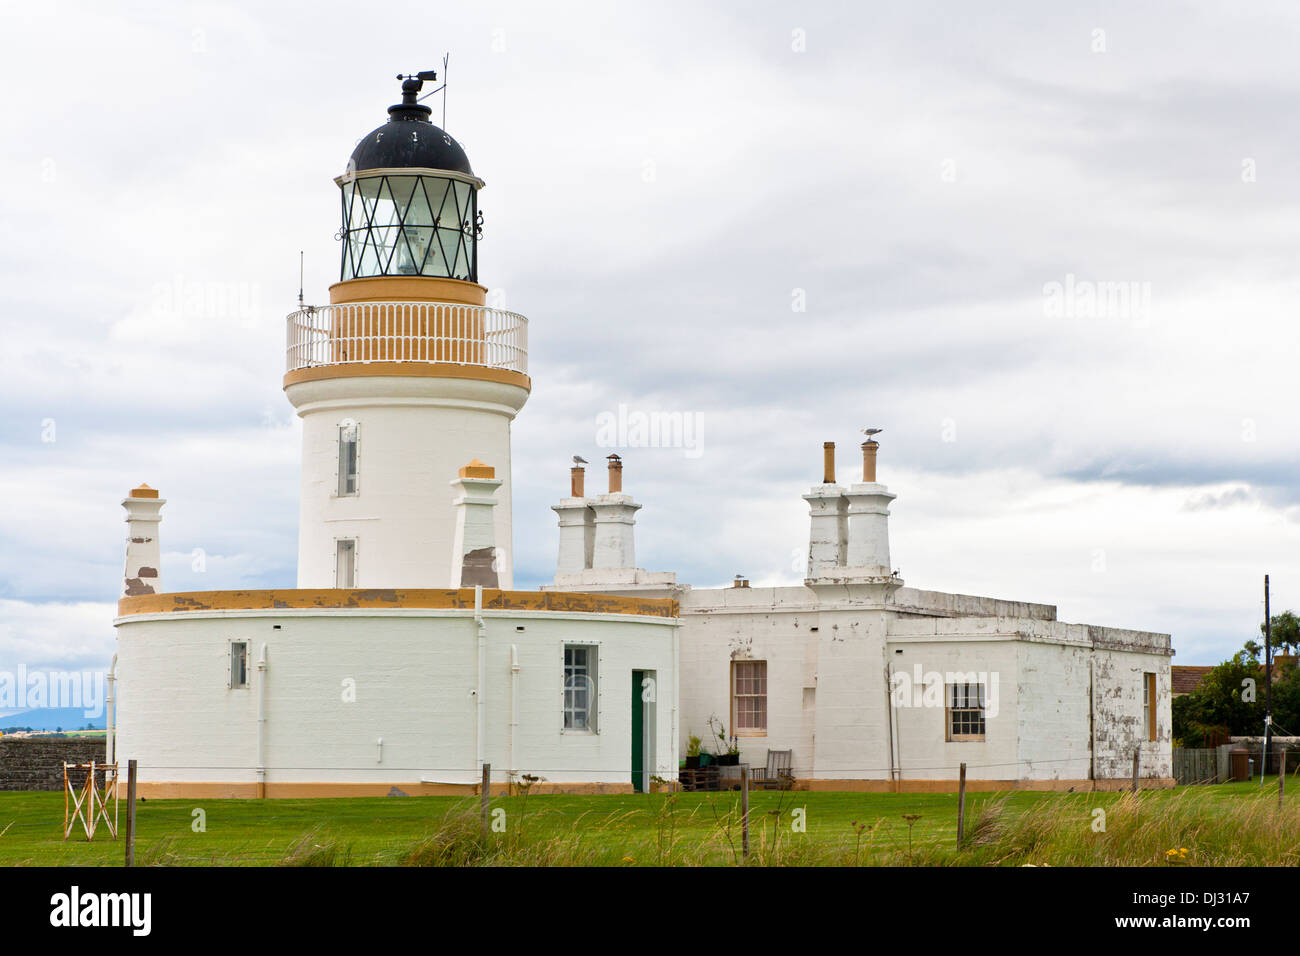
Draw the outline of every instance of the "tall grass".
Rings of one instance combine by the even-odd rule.
[[[1001,802],[989,803],[974,827],[968,851],[941,854],[933,861],[953,863],[1070,866],[1242,866],[1246,865],[1293,866],[1300,862],[1300,845],[1295,836],[1300,830],[1300,803],[1279,808],[1276,793],[1239,794],[1227,799],[1205,788],[1188,787],[1169,795],[1123,793],[1118,799],[1102,800],[1095,796],[1083,801],[1042,800],[1013,816]]]
[[[977,795],[968,805],[964,848],[956,847],[955,801],[937,797],[791,793],[754,795],[749,818],[748,853],[744,853],[739,795],[656,793],[629,802],[515,797],[492,800],[487,834],[483,832],[478,801],[431,802],[397,812],[383,804],[344,802],[285,807],[295,824],[274,829],[257,817],[222,819],[215,838],[190,832],[188,809],[160,808],[137,845],[136,865],[274,865],[320,867],[375,864],[446,867],[519,866],[1171,866],[1300,866],[1300,798],[1279,808],[1276,789],[1223,786],[1131,793]],[[0,821],[0,850],[24,839],[9,854],[12,863],[59,862],[82,850],[91,862],[120,865],[120,844],[63,842],[57,825],[48,839],[32,840],[45,824]],[[234,802],[221,811],[232,816],[246,808]]]
[[[791,811],[781,807],[751,817],[749,855],[742,854],[739,804],[722,800],[682,812],[669,796],[660,807],[653,828],[630,813],[592,821],[592,827],[606,833],[626,827],[627,839],[620,850],[583,843],[581,825],[567,835],[533,840],[525,833],[492,835],[484,843],[474,816],[449,817],[435,834],[413,846],[402,861],[409,865],[600,865],[909,866],[1292,866],[1300,864],[1300,802],[1279,809],[1275,794],[1240,794],[1227,798],[1200,788],[1186,788],[1174,794],[1100,794],[1043,800],[1015,812],[1004,797],[986,802],[968,821],[965,846],[958,850],[953,839],[881,844],[875,838],[886,827],[902,828],[906,824],[885,817],[851,824],[841,836],[813,840],[791,828]]]

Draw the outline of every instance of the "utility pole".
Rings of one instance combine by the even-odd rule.
[[[1265,700],[1266,712],[1261,762],[1260,785],[1262,789],[1267,763],[1267,757],[1271,724],[1271,625],[1269,575],[1265,574],[1264,580],[1265,634],[1266,639],[1265,646]]]

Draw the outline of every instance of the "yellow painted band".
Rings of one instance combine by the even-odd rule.
[[[406,362],[366,362],[334,364],[297,369],[286,373],[283,380],[283,388],[304,382],[347,377],[378,377],[399,376],[470,379],[514,385],[531,392],[531,378],[520,372],[483,366],[446,363],[410,361]]]
[[[474,609],[475,589],[373,589],[308,589],[174,592],[122,597],[118,603],[118,616],[219,610],[342,609]],[[539,611],[638,615],[671,618],[680,616],[677,600],[659,598],[641,598],[574,592],[507,591],[491,588],[483,588],[483,609],[498,611]]]
[[[439,277],[399,276],[367,277],[341,281],[329,287],[331,304],[384,301],[442,302],[483,306],[486,301],[486,287],[470,281]]]

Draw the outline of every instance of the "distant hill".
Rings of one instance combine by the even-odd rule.
[[[89,718],[85,717],[82,708],[71,708],[43,708],[8,714],[0,714],[0,730],[29,727],[34,730],[55,730],[59,728],[66,732],[84,729],[88,724],[94,729],[106,729],[106,715]]]

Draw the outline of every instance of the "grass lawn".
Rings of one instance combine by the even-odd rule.
[[[137,804],[137,863],[172,865],[380,865],[415,864],[730,865],[740,849],[739,794],[705,794],[598,796],[535,795],[493,799],[491,809],[502,831],[481,842],[477,798],[407,797],[298,800],[149,800]],[[1118,793],[1068,794],[1025,791],[968,794],[966,828],[970,847],[956,851],[956,794],[755,793],[750,796],[751,863],[835,865],[1065,865],[1297,863],[1293,839],[1300,820],[1300,781],[1287,780],[1296,795],[1279,811],[1275,778],[1260,788],[1258,782],[1146,792],[1135,797]],[[64,795],[57,793],[0,793],[0,865],[122,865],[123,846],[102,830],[88,843],[79,828],[63,842]],[[1168,860],[1166,850],[1187,847],[1188,854]],[[1105,813],[1106,830],[1096,830],[1098,807]],[[1243,840],[1241,830],[1259,835]]]

